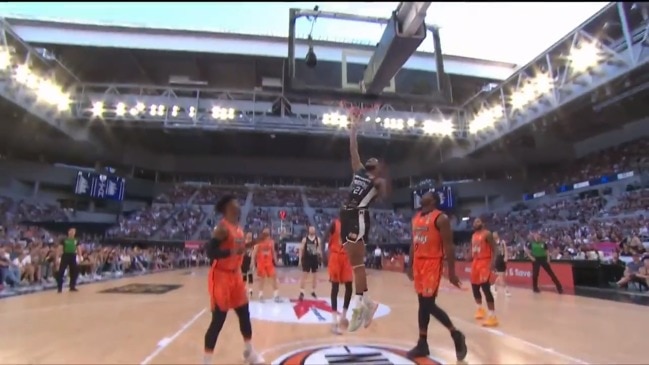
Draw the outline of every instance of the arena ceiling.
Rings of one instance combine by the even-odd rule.
[[[571,145],[586,138],[617,128],[644,115],[641,102],[647,99],[645,88],[630,97],[603,107],[601,102],[623,92],[643,87],[648,69],[642,69],[612,85],[608,85],[529,127],[522,128],[481,151],[473,157],[440,165],[436,164],[451,145],[458,142],[425,138],[397,140],[361,140],[363,154],[381,157],[393,163],[413,158],[431,160],[431,171],[441,172],[447,170],[467,172],[518,167],[527,165],[565,162]],[[197,54],[136,50],[59,46],[48,46],[83,82],[116,83],[137,83],[167,85],[171,74],[184,73],[223,87],[241,87],[244,82],[255,84],[259,75],[265,73],[281,77],[281,59],[229,55]],[[340,160],[348,158],[348,143],[344,135],[316,136],[274,135],[245,132],[230,133],[209,131],[143,128],[132,125],[108,126],[100,121],[75,121],[77,128],[90,130],[110,149],[120,149],[127,145],[138,145],[151,151],[182,155],[192,154],[282,157],[297,157]],[[4,105],[9,121],[0,126],[4,146],[22,154],[47,154],[54,158],[59,155],[79,159],[96,157],[87,153],[89,146],[72,146],[67,152],[47,144],[47,140],[63,140],[62,134],[47,126],[36,123],[32,117]],[[474,94],[487,80],[450,75],[456,99],[463,100]],[[566,148],[557,148],[557,141]]]
[[[250,3],[243,9],[239,3],[228,2],[218,3],[185,3],[179,2],[157,3],[153,12],[149,3],[117,3],[28,2],[0,4],[0,9],[7,16],[46,20],[54,20],[87,24],[120,25],[181,30],[211,31],[258,35],[287,36],[288,8],[311,9],[319,5],[319,10],[380,17],[387,17],[397,6],[399,2],[300,2]],[[445,54],[481,59],[515,63],[521,65],[528,62],[607,4],[606,2],[502,3],[435,2],[430,7],[425,22],[441,26]],[[319,19],[313,30],[313,39],[362,44],[375,44],[380,38],[384,28],[375,24]],[[305,21],[298,25],[297,33],[305,35],[310,32],[310,25]],[[420,51],[433,51],[433,45],[430,39],[420,45]],[[351,26],[355,31],[349,32]]]

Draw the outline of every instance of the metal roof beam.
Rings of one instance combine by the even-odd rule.
[[[485,128],[471,137],[473,143],[466,147],[457,146],[447,153],[452,157],[461,158],[490,144],[515,130],[539,120],[560,108],[629,73],[634,70],[649,64],[649,45],[646,40],[649,29],[649,21],[643,17],[628,17],[630,3],[619,2],[610,4],[577,28],[484,97],[474,98],[465,104],[467,118],[464,122],[470,127],[473,117],[483,111],[499,110],[501,114],[494,119],[493,128]],[[521,95],[540,75],[545,77],[550,81],[546,91],[533,98],[523,107],[516,107],[513,95]],[[587,46],[596,48],[596,55],[592,55],[594,64],[586,66],[583,70],[576,67],[579,61],[571,57]],[[615,23],[622,27],[620,39],[609,42],[598,40],[597,35],[609,24]]]

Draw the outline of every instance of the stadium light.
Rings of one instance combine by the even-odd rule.
[[[224,108],[216,106],[214,106],[211,111],[211,115],[213,119],[222,120],[231,120],[235,118],[235,113],[234,109],[230,108]]]
[[[9,52],[3,47],[4,48],[0,48],[0,70],[6,70],[10,68],[11,66],[11,56]]]
[[[477,114],[469,124],[469,129],[470,133],[474,134],[486,129],[491,128],[495,125],[494,124],[504,116],[504,111],[501,105],[496,105],[494,106],[483,110]]]
[[[569,67],[571,68],[573,72],[579,73],[584,72],[588,70],[594,66],[600,61],[602,57],[598,48],[596,44],[592,42],[584,42],[574,48],[573,49],[568,57],[570,63]]]
[[[192,105],[189,109],[189,113],[188,114],[190,118],[194,119],[196,116],[196,108],[193,106]]]
[[[422,130],[424,134],[429,135],[438,135],[444,137],[448,137],[453,135],[455,128],[451,120],[444,119],[438,122],[431,120],[427,120],[422,123]]]
[[[34,72],[25,64],[21,64],[16,66],[13,72],[12,77],[14,81],[30,89],[36,96],[38,101],[44,102],[45,104],[56,107],[57,111],[63,112],[69,108],[70,100],[70,95],[62,91],[60,87],[51,80],[39,76]],[[13,68],[11,54],[6,50],[0,48],[0,69],[8,70]]]
[[[406,121],[406,124],[409,129],[410,128],[414,128],[416,124],[416,121],[413,119],[411,118]]]
[[[387,118],[383,121],[383,127],[390,130],[403,130],[404,128],[404,123],[403,119]]]
[[[93,117],[101,117],[103,114],[104,110],[104,106],[103,102],[97,101],[99,102],[94,102],[92,108],[92,113]]]
[[[116,105],[116,109],[115,112],[117,116],[122,117],[126,114],[126,104],[125,104],[121,102]]]
[[[518,90],[512,93],[510,97],[511,110],[520,110],[529,105],[529,104],[546,95],[554,88],[554,82],[548,74],[544,73],[538,75],[534,78],[526,83]]]
[[[346,115],[342,115],[336,112],[332,113],[324,113],[322,119],[322,123],[327,126],[333,126],[338,128],[342,128],[347,127],[349,123],[349,119]]]
[[[173,118],[174,116],[174,118],[178,116],[178,113],[180,109],[179,106],[175,105],[172,108],[172,110],[171,114]]]

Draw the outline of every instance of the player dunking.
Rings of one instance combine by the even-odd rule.
[[[246,284],[248,291],[248,296],[252,298],[253,290],[253,286],[254,280],[253,276],[252,255],[252,249],[247,249],[244,254],[241,269],[243,275],[243,279]],[[251,232],[247,232],[245,238],[245,243],[249,243],[253,241],[253,235]]]
[[[331,284],[331,303],[333,323],[332,324],[332,333],[337,334],[341,334],[341,330],[347,329],[349,324],[346,317],[352,295],[352,283],[353,277],[352,268],[346,253],[342,245],[340,237],[340,219],[335,219],[332,223],[330,230],[329,244],[328,249],[329,253],[328,266],[328,271]],[[340,283],[345,287],[343,307],[340,319],[338,319],[337,304]]]
[[[495,302],[494,297],[491,291],[491,283],[492,273],[495,269],[496,247],[494,239],[490,231],[486,230],[480,218],[476,218],[473,223],[474,232],[472,237],[471,246],[472,255],[473,259],[471,269],[471,282],[473,295],[478,308],[474,317],[479,320],[486,318],[482,326],[493,327],[498,326],[498,322],[495,312]],[[482,304],[482,299],[481,290],[484,295],[488,310],[487,314]]]
[[[304,292],[306,280],[310,277],[312,281],[312,288],[311,295],[313,298],[317,298],[315,291],[316,290],[317,280],[316,274],[321,260],[321,248],[319,239],[317,236],[315,226],[309,226],[307,236],[302,239],[301,245],[299,251],[299,266],[301,266],[303,271],[302,277],[300,283],[300,289],[299,300],[304,300]]]
[[[436,300],[443,270],[443,259],[446,257],[449,282],[460,289],[461,284],[455,273],[455,256],[452,232],[448,217],[436,208],[439,204],[438,195],[428,192],[421,197],[421,211],[415,214],[412,220],[413,241],[410,250],[410,256],[414,260],[408,271],[409,278],[414,281],[415,288],[418,295],[419,307],[418,313],[419,339],[416,346],[407,353],[408,358],[412,359],[429,355],[430,353],[427,341],[427,334],[430,316],[434,317],[448,329],[454,342],[457,360],[462,362],[468,353],[464,335],[454,327],[447,313],[436,304]]]
[[[262,240],[254,247],[252,257],[252,267],[256,267],[256,271],[258,276],[259,301],[263,301],[263,295],[264,285],[266,281],[270,280],[273,290],[273,298],[275,302],[279,302],[278,286],[275,268],[275,261],[276,255],[274,246],[275,242],[270,237],[270,228],[264,228],[262,232],[262,236],[267,237]]]
[[[363,164],[359,155],[357,143],[357,132],[359,120],[359,115],[352,115],[350,134],[350,151],[352,168],[354,173],[350,187],[349,195],[342,207],[340,212],[341,230],[341,239],[353,269],[356,298],[356,308],[353,309],[351,321],[348,330],[353,332],[359,329],[361,325],[368,328],[379,305],[369,298],[366,272],[364,263],[365,247],[370,232],[370,220],[369,205],[379,196],[386,196],[387,185],[385,179],[379,177],[381,173],[378,160],[372,157]]]
[[[214,230],[212,238],[208,245],[208,256],[212,263],[208,278],[208,286],[211,302],[212,319],[205,334],[204,343],[205,352],[204,363],[211,364],[212,356],[220,332],[225,322],[228,310],[234,309],[238,317],[240,330],[244,340],[244,346],[243,357],[248,364],[260,364],[265,361],[254,350],[251,343],[252,331],[248,301],[245,285],[241,269],[243,255],[247,249],[252,247],[258,242],[252,241],[246,244],[243,231],[238,223],[240,212],[240,208],[236,198],[232,196],[225,196],[217,203],[216,210],[224,217]]]

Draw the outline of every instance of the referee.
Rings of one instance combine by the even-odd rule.
[[[552,269],[551,265],[549,264],[550,260],[548,253],[548,246],[541,238],[540,234],[537,231],[532,234],[532,239],[528,244],[525,251],[532,262],[532,270],[533,290],[535,293],[539,293],[538,280],[540,272],[540,268],[543,268],[555,285],[558,293],[563,293],[563,289],[560,283]]]
[[[78,246],[78,242],[75,236],[76,232],[76,228],[69,228],[67,237],[61,240],[60,244],[62,247],[62,252],[58,272],[56,276],[58,293],[62,293],[64,277],[66,269],[69,269],[70,284],[69,282],[70,292],[77,292],[76,285],[79,273],[79,270],[77,260],[77,255],[80,255],[80,250]]]

